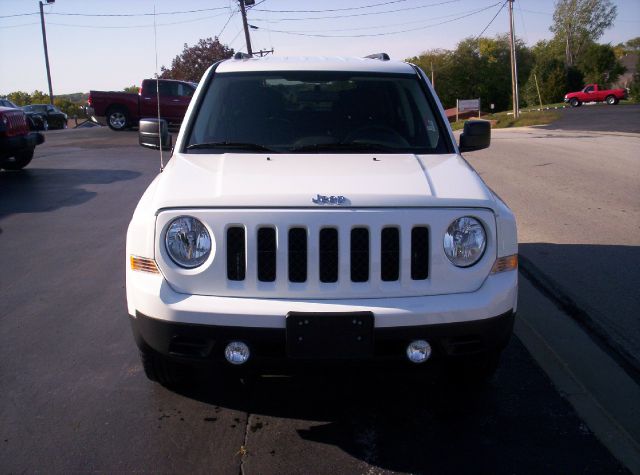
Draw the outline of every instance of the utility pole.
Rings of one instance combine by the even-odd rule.
[[[40,13],[42,34],[43,40],[45,59],[47,75],[50,101],[50,104],[54,105],[54,99],[53,95],[51,78],[47,43],[45,24],[44,14],[43,7],[43,2],[39,0],[39,5]],[[53,3],[53,1],[45,0],[49,3]]]
[[[251,56],[253,55],[251,44],[249,29],[248,25],[247,20],[245,5],[245,0],[239,0],[244,30],[247,50],[248,55]],[[248,0],[246,4],[252,4],[255,2],[252,0]]]
[[[435,90],[435,78],[434,74],[433,61],[431,61],[431,80],[432,86]]]
[[[537,76],[534,72],[534,78],[536,86],[537,92],[537,93],[539,97],[540,108],[542,109],[543,107],[540,91],[537,78]]]
[[[508,0],[509,6],[510,34],[511,69],[512,83],[513,110],[514,118],[519,118],[519,98],[517,78],[516,46],[515,41],[513,6],[514,0]]]

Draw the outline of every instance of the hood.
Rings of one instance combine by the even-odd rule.
[[[340,207],[478,207],[493,208],[495,204],[491,192],[473,169],[459,155],[367,154],[240,154],[182,154],[176,153],[159,178],[155,196],[157,209],[180,207],[314,207],[320,207],[311,200],[320,195],[346,197]]]

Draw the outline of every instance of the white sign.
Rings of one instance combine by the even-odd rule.
[[[480,111],[480,99],[470,99],[468,100],[458,100],[458,112],[461,113],[469,111]]]

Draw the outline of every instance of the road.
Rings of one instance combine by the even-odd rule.
[[[393,375],[338,377],[323,373],[307,379],[263,379],[248,387],[230,383],[224,386],[202,374],[201,384],[189,390],[171,391],[144,379],[126,317],[124,286],[124,241],[127,224],[140,195],[158,170],[158,154],[137,147],[135,133],[116,134],[105,128],[49,132],[33,163],[21,173],[0,173],[0,326],[0,467],[3,472],[138,471],[196,473],[471,473],[625,473],[623,469],[558,392],[516,336],[511,340],[495,379],[482,391],[461,393],[429,385],[418,386]],[[534,297],[525,291],[519,300],[522,308]]]
[[[529,266],[573,307],[573,311],[608,345],[617,351],[635,373],[640,373],[640,217],[640,105],[590,106],[566,110],[559,122],[543,127],[494,130],[491,148],[466,155],[468,159],[489,185],[506,201],[516,214],[519,227],[519,252]]]

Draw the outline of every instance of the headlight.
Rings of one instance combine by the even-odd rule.
[[[455,265],[459,267],[469,267],[476,263],[482,256],[486,247],[486,234],[482,225],[477,219],[470,217],[461,217],[452,222],[448,228],[444,236],[444,251],[450,261]]]
[[[210,254],[211,248],[211,239],[207,230],[203,224],[195,218],[187,216],[183,216],[175,219],[170,223],[165,235],[165,243],[167,252],[173,261],[181,267],[190,268],[194,268],[203,264]]]

